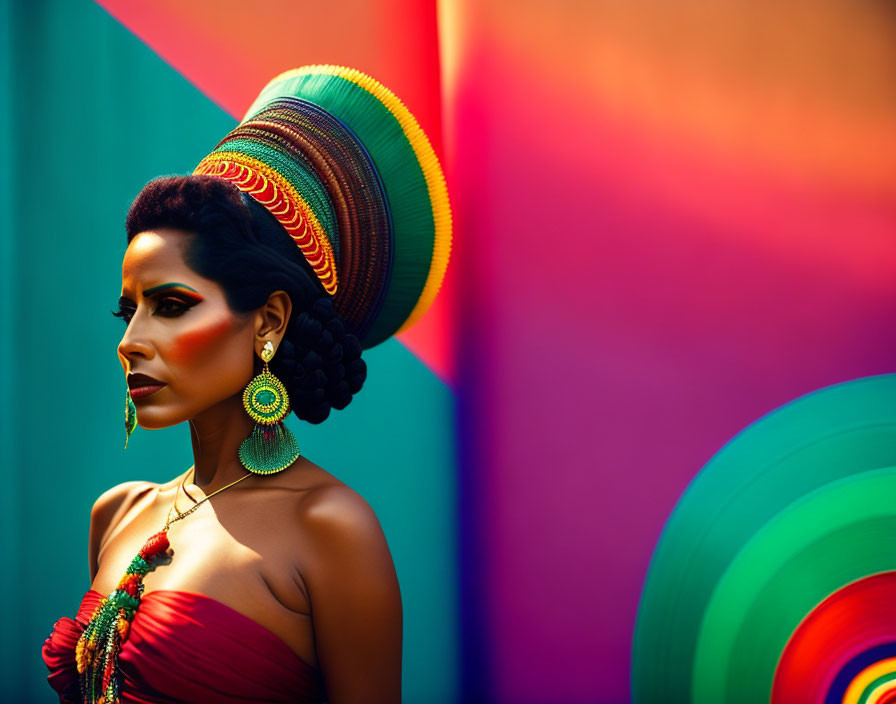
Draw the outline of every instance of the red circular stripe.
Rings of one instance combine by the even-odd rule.
[[[887,572],[868,577],[849,584],[827,597],[806,616],[792,635],[779,661],[774,678],[771,704],[819,704],[824,701],[827,691],[840,669],[861,651],[896,639],[896,572]]]

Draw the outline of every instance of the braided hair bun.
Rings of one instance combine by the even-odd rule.
[[[335,311],[332,299],[329,295],[322,295],[306,310],[302,310],[292,317],[278,351],[270,363],[271,370],[284,384],[290,397],[292,411],[301,419],[317,424],[326,419],[332,408],[343,410],[361,388],[366,378],[366,363],[361,357],[362,348],[358,338],[346,330],[344,323]]]

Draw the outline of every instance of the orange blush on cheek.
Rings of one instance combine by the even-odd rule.
[[[179,364],[188,366],[203,361],[212,355],[218,354],[223,339],[232,331],[233,321],[230,317],[181,333],[174,340],[169,354],[173,361]]]

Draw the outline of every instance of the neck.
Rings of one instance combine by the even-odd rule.
[[[192,483],[206,494],[210,493],[245,475],[249,472],[239,460],[238,453],[240,445],[251,433],[254,427],[254,422],[245,411],[242,404],[242,395],[238,394],[226,399],[202,412],[190,421],[190,427],[195,469],[192,478]]]

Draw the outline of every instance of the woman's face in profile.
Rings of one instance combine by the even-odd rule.
[[[130,242],[123,260],[121,306],[127,328],[118,346],[118,356],[126,374],[144,374],[164,385],[148,394],[131,387],[139,426],[146,428],[168,427],[192,418],[213,405],[242,391],[254,372],[254,333],[251,316],[237,316],[229,308],[223,290],[218,284],[195,273],[184,262],[185,247],[193,235],[176,229],[162,228],[137,234]]]

